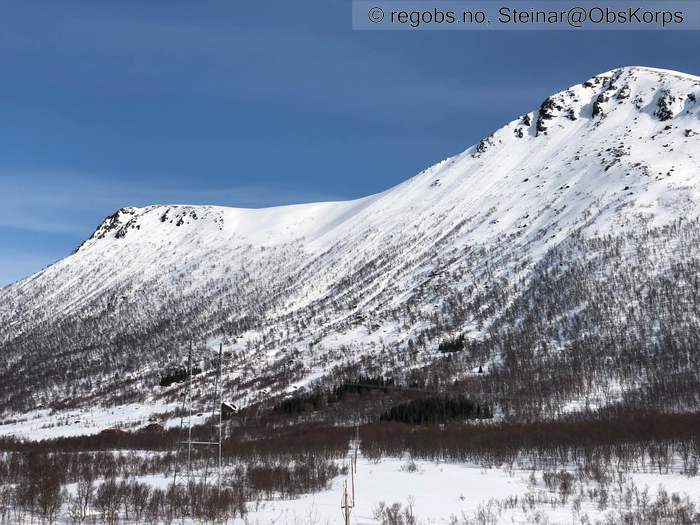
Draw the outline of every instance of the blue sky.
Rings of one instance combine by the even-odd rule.
[[[0,2],[0,97],[3,109],[0,121],[0,287],[30,274],[70,253],[105,217],[121,206],[167,203],[215,204],[248,207],[356,197],[384,190],[433,163],[463,150],[510,119],[537,107],[546,95],[615,67],[625,65],[648,65],[700,74],[697,32],[352,32],[350,4],[341,0],[252,2],[234,1],[20,1]]]

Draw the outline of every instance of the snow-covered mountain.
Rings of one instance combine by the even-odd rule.
[[[700,77],[637,66],[609,71],[547,98],[538,109],[517,118],[464,152],[440,162],[390,190],[358,200],[256,209],[171,205],[121,209],[106,219],[76,252],[39,273],[0,291],[0,411],[26,411],[43,405],[70,406],[99,402],[120,403],[169,399],[175,388],[157,387],[161,370],[180,359],[190,339],[197,348],[215,348],[220,340],[232,355],[225,366],[228,380],[248,400],[351,370],[379,370],[434,385],[461,378],[467,388],[474,369],[483,366],[482,385],[504,397],[531,395],[537,410],[575,410],[585,406],[657,399],[674,405],[699,403],[689,392],[698,381],[698,321],[700,226]],[[462,333],[465,337],[464,349],[447,357],[437,345]],[[673,395],[662,388],[675,384]]]

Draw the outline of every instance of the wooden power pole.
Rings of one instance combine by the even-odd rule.
[[[341,507],[343,511],[344,519],[344,525],[350,525],[350,516],[352,504],[349,497],[347,483],[347,479],[343,483],[343,495]]]

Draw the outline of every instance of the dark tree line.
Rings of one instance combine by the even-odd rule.
[[[380,421],[392,421],[404,423],[411,425],[428,425],[443,424],[453,420],[486,419],[491,418],[491,411],[487,405],[481,405],[463,397],[433,397],[431,398],[420,398],[391,408],[380,416]]]
[[[168,387],[175,383],[183,383],[188,379],[189,375],[187,368],[177,368],[170,371],[160,377],[159,386],[164,387]],[[192,376],[198,375],[202,372],[201,368],[194,366],[192,368]]]

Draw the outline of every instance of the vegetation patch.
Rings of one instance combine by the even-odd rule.
[[[168,371],[165,375],[160,378],[160,383],[159,383],[161,387],[166,387],[170,386],[175,383],[181,383],[186,381],[188,377],[188,373],[186,368],[178,368],[173,370]],[[201,369],[197,367],[192,367],[192,376],[195,376],[201,373]]]
[[[444,424],[451,420],[484,419],[492,417],[491,409],[486,405],[481,405],[469,399],[462,397],[445,397],[420,398],[391,408],[379,417],[381,421],[394,421],[414,425]]]

